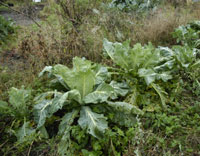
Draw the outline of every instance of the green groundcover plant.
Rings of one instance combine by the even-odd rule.
[[[200,21],[195,21],[193,22],[192,22],[184,26],[183,24],[183,26],[179,26],[175,31],[173,34],[173,37],[177,39],[177,42],[182,44],[184,45],[188,45],[188,46],[200,49]]]
[[[155,48],[150,44],[143,47],[141,44],[137,44],[131,49],[129,41],[122,43],[114,43],[110,42],[105,38],[103,43],[106,53],[119,68],[112,68],[113,71],[117,71],[117,74],[122,76],[122,79],[126,80],[130,87],[132,92],[131,97],[127,100],[134,105],[136,105],[144,109],[152,109],[152,103],[157,103],[157,99],[156,96],[150,88],[153,88],[154,90],[160,98],[161,102],[160,108],[166,109],[167,93],[164,89],[169,88],[170,84],[169,80],[174,79],[173,75],[178,74],[180,70],[188,71],[199,67],[200,61],[197,57],[198,50],[191,48],[187,46],[173,46],[171,49],[167,47],[163,47]],[[159,106],[154,105],[154,109],[159,107]]]
[[[160,47],[156,48],[150,43],[147,45],[136,44],[131,48],[129,40],[122,43],[117,42],[113,43],[104,38],[103,45],[106,56],[113,61],[112,66],[105,66],[97,64],[83,58],[74,57],[72,68],[59,64],[52,66],[46,66],[38,76],[44,77],[48,84],[47,88],[38,91],[12,88],[10,89],[8,102],[0,101],[0,113],[2,118],[10,117],[10,126],[6,128],[4,134],[8,134],[15,141],[14,145],[11,149],[16,149],[20,152],[27,148],[31,149],[32,145],[47,142],[49,148],[55,153],[59,155],[76,155],[91,156],[110,155],[119,156],[132,151],[131,155],[153,155],[150,151],[158,151],[165,155],[172,155],[178,151],[180,154],[193,152],[200,147],[197,143],[192,150],[192,142],[198,142],[196,135],[199,135],[199,97],[200,93],[199,72],[200,61],[198,57],[199,52],[198,47],[191,46],[194,44],[175,45],[170,48],[166,47]],[[187,94],[196,100],[186,101],[182,102],[180,97],[182,93]],[[5,155],[10,152],[9,148],[2,149]],[[184,93],[185,86],[190,87],[189,92]]]
[[[11,39],[12,39],[13,36],[16,32],[16,26],[15,26],[13,21],[11,19],[7,20],[2,16],[0,16],[0,46],[1,46],[6,43]]]
[[[161,5],[162,0],[114,0],[108,5],[112,8],[116,7],[117,8],[124,11],[134,11],[138,13],[141,13],[147,11],[151,9],[151,10],[156,9],[156,8],[160,3]]]

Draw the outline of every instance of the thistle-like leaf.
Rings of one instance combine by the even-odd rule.
[[[111,77],[109,71],[108,73],[108,69],[105,67],[99,65],[97,68],[98,68],[95,75],[95,84],[98,85],[99,85],[107,80]]]
[[[74,121],[74,120],[77,116],[79,112],[78,110],[73,110],[72,112],[68,113],[63,117],[61,122],[59,126],[59,131],[58,133],[61,137],[62,135],[60,143],[58,145],[58,150],[59,154],[63,156],[67,153],[67,154],[71,154],[68,152],[70,149],[70,135],[71,125]]]
[[[92,70],[89,69],[89,70],[83,72],[81,71],[77,73],[73,73],[73,75],[69,78],[67,82],[68,86],[72,89],[75,89],[79,91],[81,95],[81,97],[85,97],[87,95],[92,92],[95,84],[95,75]]]
[[[76,72],[83,71],[87,71],[87,70],[92,68],[92,64],[91,61],[85,60],[84,58],[82,59],[78,57],[74,57],[76,58],[73,58],[73,71]]]
[[[111,101],[107,102],[108,105],[112,107],[117,111],[119,112],[123,112],[125,114],[134,114],[141,115],[143,114],[142,110],[141,110],[137,107],[128,103],[124,102],[109,102]]]
[[[96,104],[97,103],[101,103],[107,101],[109,97],[112,97],[110,96],[114,93],[114,89],[111,85],[104,83],[103,83],[99,86],[98,87],[94,92],[93,92],[84,97],[83,101],[85,102],[83,103],[92,103]]]
[[[129,86],[124,82],[120,83],[115,81],[111,81],[110,85],[112,86],[114,90],[114,94],[112,95],[115,95],[111,98],[115,99],[120,96],[122,96],[122,97],[126,95],[127,95],[127,94],[129,91]]]
[[[13,108],[23,110],[21,109],[26,109],[26,103],[29,99],[30,95],[30,91],[23,89],[25,88],[20,89],[14,88],[15,87],[11,88],[10,92],[9,93],[9,101]]]
[[[80,128],[87,129],[87,132],[93,136],[97,138],[100,138],[105,131],[108,127],[108,124],[106,120],[107,118],[102,114],[98,114],[94,112],[93,113],[91,109],[89,108],[91,107],[83,106],[80,113],[80,117],[78,121],[79,125],[82,127]]]
[[[115,43],[110,42],[106,39],[104,39],[103,43],[104,49],[105,49],[107,53],[113,61],[114,62],[118,65],[122,67],[122,68],[129,69],[129,59],[130,61],[128,53],[129,49],[129,41],[127,41],[122,44],[117,42]]]
[[[62,120],[59,126],[59,130],[58,134],[61,135],[62,135],[67,132],[65,131],[70,129],[69,128],[69,127],[73,122],[75,118],[75,116],[76,118],[79,112],[78,110],[73,110],[72,112],[65,114],[62,118]]]
[[[37,128],[39,128],[45,124],[46,118],[49,118],[56,112],[60,109],[62,109],[63,106],[72,100],[74,100],[78,102],[81,102],[81,98],[80,93],[76,90],[72,90],[63,94],[58,92],[51,92],[45,93],[45,95],[41,96],[40,96],[39,100],[37,97],[37,105],[34,106],[34,109],[35,121],[38,123]],[[52,93],[53,93],[53,97],[51,100]],[[50,97],[48,97],[49,95]],[[49,99],[47,98],[51,98]]]
[[[30,122],[28,122],[24,121],[24,123],[22,127],[18,129],[20,130],[16,131],[16,134],[15,134],[17,138],[19,143],[21,143],[25,141],[26,139],[26,141],[29,140],[29,137],[31,140],[31,136],[35,135],[36,132],[35,129],[34,129],[30,126]]]
[[[148,69],[142,68],[138,71],[139,76],[144,78],[147,85],[149,85],[155,81],[156,80],[160,80],[160,79],[164,81],[165,82],[166,82],[170,79],[172,79],[172,77],[169,72],[157,73],[152,69]]]
[[[161,103],[163,108],[167,108],[166,103],[166,97],[165,96],[167,93],[163,91],[159,85],[152,83],[151,85],[155,90],[158,94],[161,100]]]

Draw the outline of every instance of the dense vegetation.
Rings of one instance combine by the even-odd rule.
[[[17,27],[15,25],[14,27],[14,23],[11,19],[7,20],[4,20],[6,19],[2,16],[0,16],[0,44],[1,46],[5,46],[8,41],[9,40],[13,39],[14,36],[16,32]],[[1,47],[0,50],[1,52]]]
[[[18,29],[9,22],[2,18],[4,26],[0,27],[1,42],[5,48],[1,50],[0,61],[0,76],[0,155],[47,155],[52,156],[56,155],[105,156],[137,156],[150,155],[155,156],[200,155],[200,77],[200,3],[187,4],[183,1],[177,2],[174,7],[174,2],[157,0],[153,1],[121,0],[105,1],[101,0],[95,1],[91,0],[67,1],[63,0],[53,1],[49,0],[44,8],[40,13],[41,20],[38,25],[32,25]],[[16,41],[11,40],[5,35],[16,34]],[[7,46],[14,42],[15,48]]]

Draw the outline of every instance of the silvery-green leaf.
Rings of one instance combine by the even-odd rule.
[[[52,72],[52,68],[54,67],[50,66],[47,66],[42,70],[43,71],[39,73],[39,77],[43,76],[43,75],[47,72],[51,74]]]
[[[132,114],[126,114],[123,112],[114,112],[113,115],[114,115],[112,119],[112,122],[119,124],[121,126],[129,127],[133,127],[137,122],[136,117],[136,115]]]
[[[34,129],[30,126],[30,122],[24,122],[23,126],[17,130],[16,134],[15,134],[17,138],[19,143],[21,143],[29,138],[32,138],[30,137],[36,133],[35,129]]]
[[[68,85],[71,89],[75,89],[79,91],[81,95],[81,97],[83,97],[87,95],[92,92],[95,84],[95,75],[92,70],[88,70],[83,72],[82,71],[75,73],[69,78],[68,79],[67,83]]]
[[[187,68],[192,64],[190,63],[193,63],[196,58],[196,50],[194,49],[189,48],[191,47],[185,46],[173,46],[172,49],[174,50],[175,56],[175,57],[177,61],[182,67]]]
[[[148,69],[142,68],[140,69],[139,69],[138,73],[140,77],[143,77],[144,78],[147,85],[148,85],[155,81],[156,79],[156,74],[152,69]]]
[[[104,39],[103,42],[103,46],[107,53],[114,62],[114,53],[115,49],[112,42],[110,42],[106,39]]]
[[[65,114],[65,116],[63,117],[61,122],[59,126],[59,130],[58,135],[62,136],[61,137],[61,140],[59,144],[58,145],[58,150],[59,154],[64,156],[66,154],[71,155],[69,154],[70,142],[71,142],[70,137],[71,124],[75,121],[74,120],[77,116],[79,112],[78,110],[73,110],[72,112]]]
[[[114,91],[115,97],[112,98],[114,99],[118,97],[118,96],[122,96],[122,97],[126,95],[127,95],[127,94],[129,91],[129,87],[128,86],[125,82],[121,82],[121,83],[115,81],[111,81],[110,85],[113,87]]]
[[[115,109],[120,112],[120,111],[124,113],[125,114],[136,114],[140,115],[138,114],[142,115],[143,114],[142,110],[141,110],[137,107],[128,103],[124,102],[109,102],[111,101],[107,102],[107,104]]]
[[[167,69],[165,68],[172,69],[174,67],[175,63],[175,59],[171,59],[173,60],[170,60],[161,65],[154,67],[154,70],[159,72],[160,71]]]
[[[34,113],[35,121],[38,123],[37,128],[39,128],[45,124],[46,118],[49,118],[56,112],[60,109],[62,109],[63,106],[68,103],[72,100],[74,100],[78,102],[81,102],[81,98],[80,93],[76,90],[71,90],[71,91],[64,93],[54,92],[52,100],[49,96],[50,99],[47,99],[48,95],[48,93],[45,94],[45,96],[39,96],[41,97],[36,99],[38,99],[37,103],[38,104],[34,106]],[[50,96],[52,96],[52,92],[49,92]]]
[[[16,109],[21,109],[19,110],[26,109],[26,103],[29,99],[30,95],[30,91],[28,90],[23,89],[25,88],[19,89],[13,87],[9,92],[9,101],[13,108],[14,107]]]
[[[161,55],[165,57],[170,57],[174,56],[174,54],[173,50],[169,49],[171,48],[165,47],[160,47],[158,48],[161,52]]]
[[[92,63],[91,65],[91,61],[86,60],[82,58],[76,57],[74,58],[73,59],[73,71],[75,72],[84,71],[88,71],[86,70],[91,69]]]
[[[100,138],[105,131],[108,127],[108,124],[106,120],[107,118],[102,114],[98,114],[94,112],[93,113],[91,109],[89,108],[91,107],[83,106],[80,113],[80,117],[78,121],[78,122],[81,127],[81,128],[86,129],[87,129],[87,132],[93,136],[97,138]]]
[[[122,68],[129,69],[129,59],[130,61],[129,57],[131,56],[128,55],[129,47],[129,41],[127,41],[122,44],[117,42],[115,43],[110,42],[106,39],[104,39],[103,42],[104,49],[105,49],[107,53],[113,61],[114,62],[118,65],[122,67]]]
[[[93,92],[84,97],[83,101],[87,104],[88,103],[101,103],[107,101],[109,97],[113,94],[114,90],[113,87],[108,84],[104,83],[103,83],[99,86],[98,87],[94,92]]]
[[[68,71],[66,72],[61,74],[57,74],[57,76],[61,76],[63,80],[67,85],[71,89],[75,89],[79,91],[82,97],[83,97],[89,93],[92,92],[93,88],[95,84],[95,76],[94,72],[90,69],[86,70],[87,69],[83,69],[86,71],[76,71],[78,72]],[[75,68],[78,68],[78,64],[77,67]],[[75,69],[78,70],[80,69]]]
[[[58,134],[60,135],[64,134],[69,127],[73,122],[75,117],[77,117],[77,116],[79,112],[78,110],[73,110],[72,112],[68,113],[65,114],[62,118],[62,120],[59,126],[59,130]]]
[[[144,78],[147,85],[151,84],[152,83],[156,80],[160,80],[160,79],[164,81],[165,82],[166,82],[170,79],[172,79],[172,77],[169,72],[156,73],[154,70],[150,69],[146,69],[142,68],[141,70],[140,68],[138,72],[139,76]]]
[[[164,73],[156,74],[156,79],[159,80],[160,79],[164,81],[165,82],[166,82],[171,79],[172,79],[172,77],[169,72],[162,72]]]
[[[63,105],[65,102],[73,100],[76,101],[81,104],[82,102],[81,95],[79,91],[74,89],[74,90],[69,91],[63,94],[58,101],[59,105]]]
[[[110,75],[107,68],[102,66],[100,67],[99,68],[95,75],[95,84],[98,85],[104,82],[109,78],[110,78]]]
[[[71,76],[71,70],[67,67],[63,65],[58,64],[57,66],[56,64],[53,68],[53,73],[55,77],[56,75],[57,80],[66,88],[68,89],[68,87],[65,87],[68,85],[67,82],[69,76]]]
[[[151,85],[155,90],[158,94],[161,100],[162,107],[165,108],[166,108],[166,97],[165,96],[167,93],[163,91],[159,85],[152,83]]]
[[[37,128],[39,128],[43,126],[45,122],[47,117],[51,117],[52,115],[53,114],[49,114],[50,110],[50,105],[52,104],[52,100],[44,100],[38,104],[34,106],[34,120],[35,120],[37,124]]]

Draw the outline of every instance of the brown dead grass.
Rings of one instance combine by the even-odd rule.
[[[139,43],[145,44],[151,41],[155,46],[159,45],[168,46],[175,44],[175,41],[172,37],[171,33],[180,25],[185,24],[194,20],[200,19],[200,5],[186,6],[175,8],[170,4],[158,8],[157,11],[144,16],[136,16],[132,14],[125,13],[114,10],[110,10],[100,6],[96,6],[99,13],[95,13],[90,10],[88,14],[84,14],[79,23],[76,27],[71,26],[60,14],[60,13],[49,21],[42,25],[42,28],[38,29],[27,28],[22,31],[19,39],[20,41],[16,50],[20,57],[26,60],[25,68],[30,68],[34,73],[38,73],[45,66],[60,63],[69,65],[73,57],[77,56],[86,58],[96,62],[105,62],[102,56],[102,42],[103,38],[107,38],[113,42],[117,41],[121,42],[127,39],[130,39],[132,44]],[[56,18],[58,24],[53,24]]]
[[[183,25],[194,20],[199,20],[200,18],[200,5],[192,6],[184,8],[175,8],[170,5],[158,9],[155,13],[152,14],[152,15],[138,21],[135,25],[133,29],[135,33],[132,33],[132,39],[133,43],[135,43],[139,42],[145,44],[148,42],[152,42],[156,46],[160,45],[164,45],[169,46],[175,44],[176,44],[174,39],[172,37],[172,33],[178,26]]]

